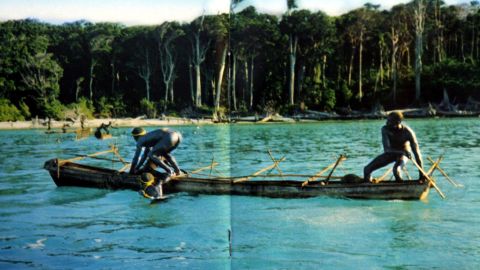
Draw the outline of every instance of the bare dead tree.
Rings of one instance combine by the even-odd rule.
[[[415,100],[418,101],[420,100],[421,92],[421,81],[422,65],[423,43],[423,35],[425,23],[426,4],[424,0],[416,0],[415,3],[414,13],[415,33]]]
[[[143,58],[145,61],[139,66],[137,70],[137,75],[138,73],[139,77],[143,79],[145,83],[146,97],[147,100],[150,101],[150,78],[152,74],[151,69],[150,61],[149,52],[147,48],[145,48],[145,52],[142,54]]]
[[[165,90],[164,101],[167,102],[168,101],[173,102],[174,97],[173,84],[175,76],[176,59],[172,43],[181,33],[174,30],[169,32],[170,24],[168,23],[163,25],[160,33],[160,37],[158,42],[160,59],[160,65],[162,73]]]
[[[192,64],[194,68],[195,72],[196,81],[195,102],[195,107],[200,107],[202,104],[202,99],[201,76],[201,64],[205,61],[205,57],[210,41],[202,43],[200,37],[203,27],[204,15],[202,15],[199,22],[190,39],[192,47]]]

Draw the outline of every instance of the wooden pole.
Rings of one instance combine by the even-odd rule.
[[[439,169],[438,168],[439,163],[443,160],[443,158],[441,155],[437,160],[437,161],[433,163],[429,170],[427,172],[429,176],[432,176],[435,169]]]
[[[269,155],[273,162],[274,162],[275,166],[275,167],[280,174],[281,176],[283,173],[276,162],[277,160],[274,158],[272,153],[270,149],[269,148],[268,153]]]
[[[439,166],[437,166],[437,168],[440,172],[450,183],[456,187],[460,187],[463,186],[457,183],[447,175],[445,171]],[[432,163],[434,163],[434,161],[429,157],[426,158]]]
[[[342,154],[337,160],[334,166],[327,177],[325,181],[328,182],[333,173],[337,167],[342,161],[346,160],[346,156]]]
[[[210,170],[209,175],[210,177],[213,169],[213,165],[215,161],[214,160],[214,156],[212,156],[211,164],[210,165]]]
[[[430,183],[435,189],[440,196],[444,199],[447,197],[443,194],[443,193],[438,187],[433,179],[418,165],[416,161],[412,158],[411,160],[412,162],[423,175]]]
[[[262,169],[256,172],[251,175],[241,179],[235,180],[234,183],[243,182],[243,181],[247,181],[253,176],[257,176],[262,173],[266,171],[276,167],[279,163],[284,161],[286,158],[287,157],[283,157],[280,159],[275,161],[274,164],[273,164]]]
[[[307,179],[307,180],[303,182],[301,186],[303,187],[309,184],[309,183],[314,181],[322,176],[323,174],[334,166],[335,166],[336,162],[334,162],[312,176]]]
[[[392,172],[393,168],[391,166],[380,178],[376,179],[375,183],[378,183],[382,181]]]
[[[128,164],[125,164],[120,170],[119,168],[119,172],[122,172],[129,168],[131,165],[129,162]]]
[[[121,162],[125,165],[129,164],[128,162],[123,159],[119,152],[119,149],[114,145],[111,146],[114,154],[119,160]]]
[[[216,166],[220,164],[216,162],[212,162],[214,163],[211,163],[211,165],[200,168],[195,170],[189,173],[191,174],[195,174],[208,169],[212,169],[211,168]]]
[[[66,160],[62,161],[64,162],[71,162],[83,159],[89,157],[94,157],[100,155],[109,153],[113,151],[113,149],[108,150],[104,151],[103,151],[88,155],[86,155],[70,159]]]

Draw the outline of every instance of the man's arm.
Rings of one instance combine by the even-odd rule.
[[[139,170],[142,167],[146,160],[149,155],[150,149],[151,148],[146,147],[142,156],[142,157],[137,166]]]
[[[422,158],[418,143],[415,133],[410,129],[408,129],[410,138],[409,140],[411,148],[412,151],[419,166],[423,168],[423,165]]]
[[[408,127],[409,137],[409,141],[411,149],[415,157],[416,162],[422,169],[423,167],[422,156],[420,151],[417,139],[415,133],[409,128]],[[422,172],[419,169],[419,179],[421,179],[424,177]]]
[[[137,162],[141,153],[142,149],[142,147],[137,145],[136,150],[136,151],[132,160],[130,169],[130,173],[135,173],[137,165]]]

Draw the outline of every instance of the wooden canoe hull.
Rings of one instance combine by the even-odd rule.
[[[413,181],[405,181],[400,183],[388,181],[375,184],[369,183],[351,184],[338,181],[322,182],[315,182],[302,187],[300,181],[252,181],[235,182],[230,178],[195,178],[187,175],[172,179],[164,187],[164,193],[170,193],[185,192],[195,194],[233,195],[262,196],[276,198],[306,198],[320,196],[331,196],[363,199],[402,200],[415,200],[427,198],[429,190],[429,184],[425,182]],[[123,189],[140,190],[140,176],[112,170],[53,159],[46,162],[44,168],[48,171],[57,186],[73,186],[115,189]],[[159,173],[156,177],[165,177],[164,174]]]

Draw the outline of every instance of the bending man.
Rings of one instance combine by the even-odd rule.
[[[158,129],[147,133],[144,128],[134,128],[132,131],[132,135],[136,142],[136,151],[131,164],[130,173],[134,174],[138,173],[147,159],[163,169],[170,175],[176,174],[179,175],[180,171],[175,159],[170,153],[177,148],[182,139],[181,133],[166,128],[162,129]],[[141,156],[142,149],[144,149],[143,155]]]
[[[393,171],[396,181],[402,181],[400,169],[405,165],[407,158],[411,160],[411,153],[409,152],[409,148],[411,149],[419,166],[422,167],[422,159],[416,136],[412,129],[402,123],[403,115],[401,112],[393,112],[388,115],[386,124],[381,130],[384,153],[378,156],[369,163],[364,169],[364,182],[371,182],[371,173],[376,170],[389,164],[395,161]],[[423,179],[423,174],[419,171],[419,179]]]

